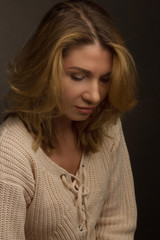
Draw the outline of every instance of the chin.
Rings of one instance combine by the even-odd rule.
[[[88,116],[84,115],[83,116],[79,116],[71,117],[69,118],[73,121],[83,121],[87,120],[89,116],[87,115]]]

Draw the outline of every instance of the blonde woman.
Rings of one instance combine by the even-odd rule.
[[[17,55],[9,64],[9,83],[10,87],[8,116],[0,127],[0,239],[7,240],[52,240],[105,240],[133,240],[136,226],[136,208],[133,181],[129,158],[123,134],[120,118],[126,111],[132,109],[136,102],[135,97],[135,65],[108,13],[97,4],[91,1],[81,1],[67,1],[56,4],[45,16],[34,34]]]

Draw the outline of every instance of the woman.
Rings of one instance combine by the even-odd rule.
[[[136,225],[136,208],[132,174],[128,155],[121,125],[120,118],[124,112],[132,108],[135,104],[135,67],[132,59],[111,19],[105,10],[92,1],[67,1],[56,4],[45,16],[33,36],[25,45],[22,50],[9,65],[10,76],[9,81],[11,91],[9,97],[10,102],[8,116],[0,128],[0,239],[7,240],[21,240],[26,239],[49,240],[76,240],[84,239],[129,240],[133,239]]]

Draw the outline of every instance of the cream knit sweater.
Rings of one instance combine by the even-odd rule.
[[[52,161],[40,148],[35,153],[32,149],[33,140],[21,121],[17,118],[8,118],[0,128],[0,240],[94,240],[132,240],[134,237],[134,233],[136,225],[136,209],[133,182],[129,159],[124,139],[120,121],[110,129],[109,134],[111,138],[105,137],[99,152],[82,157],[80,167],[76,175],[72,175]]]

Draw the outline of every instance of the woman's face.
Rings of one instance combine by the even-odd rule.
[[[108,50],[103,48],[97,44],[87,45],[77,48],[70,50],[68,54],[64,58],[63,63],[64,71],[64,75],[62,81],[62,104],[63,112],[64,116],[73,121],[81,121],[86,120],[89,116],[94,110],[104,99],[107,95],[109,91],[110,83],[109,79],[112,68],[112,53]]]

